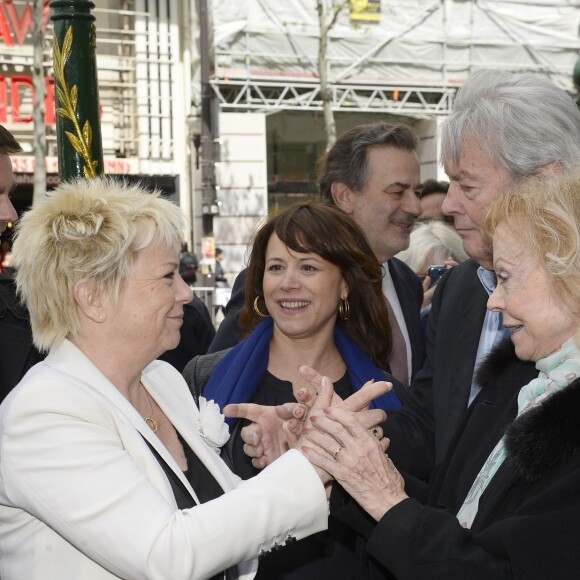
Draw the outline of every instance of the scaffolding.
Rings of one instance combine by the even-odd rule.
[[[335,111],[364,112],[375,112],[417,116],[428,115],[447,115],[451,110],[456,87],[431,87],[393,84],[381,86],[374,85],[333,84],[331,88],[332,106]],[[277,83],[253,79],[237,80],[214,79],[210,81],[220,106],[224,110],[280,110],[321,111],[322,107],[319,84],[291,82]]]
[[[330,32],[326,65],[331,82],[333,110],[340,111],[391,113],[416,117],[447,115],[451,109],[455,92],[473,71],[485,68],[532,71],[545,74],[561,87],[572,92],[572,73],[579,51],[580,2],[572,0],[408,0],[404,2],[384,0],[373,5],[379,9],[372,22],[353,18],[352,3],[325,0],[330,10],[339,9],[336,22]],[[210,82],[221,109],[233,111],[322,110],[318,79],[318,49],[319,25],[316,0],[296,0],[289,2],[266,0],[213,0],[213,71]]]

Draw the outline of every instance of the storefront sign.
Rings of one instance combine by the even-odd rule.
[[[0,75],[0,124],[7,124],[5,123],[17,124],[22,123],[27,124],[32,123],[32,115],[22,115],[21,110],[22,103],[27,103],[30,109],[34,100],[34,91],[32,77],[16,75],[11,77],[7,77]],[[51,77],[45,77],[45,121],[47,126],[54,126],[56,123],[55,110],[55,98],[54,79]]]
[[[33,11],[28,1],[21,10],[20,14],[13,1],[14,0],[2,0],[0,3],[0,45],[4,44],[11,47],[16,44],[21,45],[25,44],[27,33],[33,34]],[[49,15],[49,0],[45,0],[43,4],[43,9],[42,32],[45,33]]]
[[[139,160],[135,158],[104,158],[104,169],[106,174],[129,175],[135,175],[139,174]],[[21,155],[11,156],[13,171],[17,174],[34,174],[35,162],[34,157]],[[45,162],[46,170],[47,174],[58,174],[58,157],[46,157]],[[24,183],[22,180],[18,183]]]

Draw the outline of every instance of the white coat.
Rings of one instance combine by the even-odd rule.
[[[258,476],[242,483],[198,434],[194,425],[199,412],[181,375],[167,363],[155,360],[142,373],[142,383],[181,435],[227,493],[217,499],[187,510],[178,510],[167,477],[146,443],[144,437],[174,470],[197,503],[195,494],[175,461],[134,408],[76,346],[67,340],[51,351],[46,360],[33,367],[0,407],[0,579],[5,580],[95,580],[117,578],[179,580],[207,578],[238,563],[239,578],[251,579],[257,567],[256,557],[292,537],[298,539],[326,528],[328,508],[324,488],[310,463],[296,450],[287,453]]]

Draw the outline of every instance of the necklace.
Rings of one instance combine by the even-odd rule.
[[[153,432],[154,433],[157,431],[158,427],[156,422],[151,416],[153,413],[153,405],[151,401],[150,396],[147,390],[145,388],[146,397],[149,403],[150,408],[151,410],[149,416],[144,417],[144,420],[149,427]]]

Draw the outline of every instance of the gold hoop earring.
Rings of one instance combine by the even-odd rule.
[[[342,299],[340,300],[338,309],[339,315],[342,320],[348,320],[350,316],[350,307],[347,297],[346,299]]]
[[[260,297],[261,296],[256,296],[255,301],[254,299],[253,307],[256,314],[261,318],[266,318],[270,316],[269,314],[265,314],[261,312],[258,305],[258,301]]]

